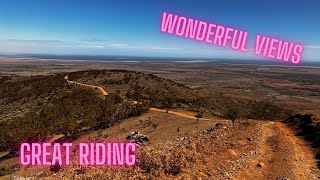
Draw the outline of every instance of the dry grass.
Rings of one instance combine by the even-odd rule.
[[[253,144],[255,140],[254,134],[255,122],[237,122],[233,124],[229,123],[219,126],[210,126],[215,129],[212,131],[198,131],[187,136],[155,143],[153,140],[149,146],[139,146],[137,153],[137,162],[135,166],[131,167],[114,167],[104,166],[98,167],[86,166],[88,167],[79,166],[76,158],[71,166],[66,167],[58,173],[53,175],[44,172],[40,174],[34,173],[33,177],[49,179],[189,179],[202,178],[206,179],[215,178],[226,178],[228,174],[221,174],[219,169],[225,168],[224,172],[233,171],[230,167],[233,161],[241,157],[237,155],[254,149]],[[30,177],[30,172],[21,176],[25,177]],[[251,137],[252,142],[248,142],[247,137]]]

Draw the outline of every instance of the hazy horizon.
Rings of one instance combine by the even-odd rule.
[[[168,1],[154,2],[139,0],[134,3],[127,1],[103,1],[99,0],[87,1],[48,1],[32,0],[28,1],[4,0],[0,8],[0,23],[2,27],[0,31],[0,52],[7,53],[30,54],[84,55],[111,56],[154,56],[158,57],[195,58],[259,59],[263,58],[254,55],[253,50],[254,39],[257,34],[280,38],[287,41],[301,43],[304,47],[304,51],[302,61],[320,61],[320,38],[318,34],[320,27],[318,20],[320,13],[317,9],[320,5],[319,1],[307,1],[293,2],[286,0],[280,2],[273,0],[265,2],[250,1],[246,3],[238,1],[221,2],[215,1],[202,1],[183,3],[176,1]],[[229,48],[224,48],[166,34],[160,32],[161,17],[163,12],[169,12],[181,15],[248,31],[248,48],[249,52],[245,53],[235,51]]]
[[[253,59],[219,58],[183,57],[167,57],[145,56],[134,56],[100,55],[82,55],[72,54],[74,55],[68,54],[63,55],[55,54],[0,54],[0,62],[2,59],[6,59],[32,60],[52,60],[52,61],[56,60],[77,61],[90,61],[113,62],[171,62],[182,62],[205,63],[210,63],[214,62],[219,63],[244,64],[269,65],[273,66],[274,65],[298,67],[301,66],[311,66],[320,67],[320,61],[304,61],[299,64],[294,64],[286,62],[280,61],[276,61],[269,59]]]

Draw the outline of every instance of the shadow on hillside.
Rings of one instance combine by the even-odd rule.
[[[316,123],[314,118],[312,114],[307,114],[303,115],[297,114],[296,115],[288,117],[285,121],[289,125],[294,127],[297,131],[297,135],[302,137],[307,141],[311,143],[312,148],[314,148],[316,153],[315,157],[317,160],[317,166],[320,170],[320,123],[318,122]]]

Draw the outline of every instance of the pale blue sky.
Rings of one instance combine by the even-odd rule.
[[[258,58],[251,52],[246,53],[236,52],[230,49],[210,45],[166,34],[160,32],[160,24],[161,16],[164,11],[179,14],[245,30],[249,32],[249,47],[253,47],[253,42],[257,33],[264,35],[301,43],[305,48],[302,60],[320,60],[320,1],[316,0],[301,1],[287,0],[272,0],[264,1],[242,0],[229,0],[225,1],[217,0],[180,1],[176,0],[153,1],[143,0],[130,1],[76,0],[2,0],[0,7],[0,53],[39,53],[62,54],[108,55],[181,57],[244,58]]]

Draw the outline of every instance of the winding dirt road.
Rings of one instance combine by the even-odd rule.
[[[68,76],[65,76],[64,79],[67,80],[68,83],[72,84],[76,84],[78,85],[92,88],[97,89],[101,92],[103,96],[109,95],[107,94],[109,93],[102,88],[102,87],[91,85],[81,83],[73,81],[68,80]]]

